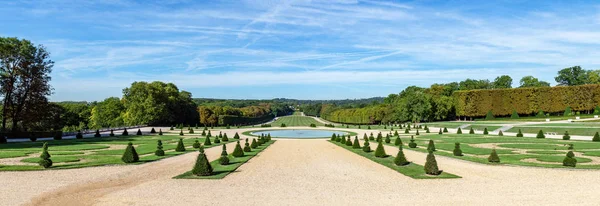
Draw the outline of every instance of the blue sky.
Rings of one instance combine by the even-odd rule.
[[[506,74],[512,76],[515,87],[522,76],[531,75],[555,84],[553,78],[559,69],[579,64],[586,69],[600,69],[600,1],[461,1],[312,0],[284,1],[264,0],[206,1],[177,0],[155,1],[105,0],[99,1],[74,1],[58,0],[36,1],[0,1],[0,36],[14,36],[31,40],[48,48],[55,63],[51,84],[55,88],[51,101],[78,100],[100,100],[112,96],[121,96],[122,90],[134,81],[162,81],[175,83],[182,89],[192,92],[195,97],[220,98],[262,98],[337,99],[382,96],[398,92],[410,85],[427,86],[431,84],[458,81],[468,78],[493,80],[497,76]]]

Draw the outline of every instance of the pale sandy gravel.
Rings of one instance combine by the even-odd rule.
[[[499,205],[503,204],[548,205],[570,204],[595,205],[600,201],[596,198],[600,185],[600,177],[597,170],[577,170],[485,165],[439,156],[437,158],[441,169],[462,176],[462,179],[433,180],[414,180],[323,140],[286,140],[277,142],[259,155],[240,167],[238,171],[221,180],[176,180],[170,178],[190,169],[198,153],[191,153],[143,165],[85,168],[81,169],[32,172],[0,172],[0,181],[4,185],[0,188],[2,205],[18,205],[33,199],[35,203],[48,203],[52,205],[172,205],[176,204],[187,205],[362,205],[396,205],[400,204],[423,205],[440,204]],[[423,165],[426,154],[405,150],[408,159]],[[209,159],[217,159],[220,148],[207,149]],[[386,146],[387,153],[395,155],[397,151],[396,147]]]

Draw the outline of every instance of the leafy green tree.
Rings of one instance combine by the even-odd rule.
[[[440,170],[439,170],[435,156],[433,153],[433,151],[429,151],[426,160],[426,162],[424,166],[425,173],[429,175],[439,175],[443,172]]]
[[[400,145],[399,148],[399,150],[395,158],[394,159],[394,163],[398,166],[404,166],[410,164],[406,158],[403,152],[402,145]]]
[[[428,146],[427,150],[432,151],[436,151],[435,145],[433,141],[434,140],[429,140]]]
[[[119,98],[115,97],[111,97],[103,100],[104,101],[99,102],[92,106],[91,113],[89,120],[89,124],[91,128],[95,128],[118,127],[125,125],[122,114],[125,112],[125,107]]]
[[[199,153],[199,154],[195,164],[192,170],[192,174],[199,176],[209,176],[212,174],[213,170],[213,169],[208,160],[204,152],[203,151]]]
[[[163,151],[163,146],[161,145],[163,145],[161,140],[157,140],[157,150],[155,151],[155,155],[158,156],[164,156],[165,154],[164,149]]]
[[[507,75],[497,76],[496,78],[492,84],[493,88],[496,89],[505,89],[512,88],[512,81],[513,81],[511,77]]]
[[[183,141],[184,140],[180,138],[176,147],[175,151],[179,152],[183,152],[186,151]]]
[[[588,72],[580,67],[581,66],[575,66],[567,68],[558,71],[558,75],[555,78],[556,82],[560,85],[572,86],[577,85],[582,85],[587,83],[588,81]]]
[[[384,158],[388,156],[385,152],[382,142],[380,142],[382,141],[378,142],[378,145],[375,151],[375,157],[382,158]]]
[[[237,157],[242,157],[244,156],[244,152],[238,140],[237,143],[235,147],[234,152],[233,151],[232,156]]]
[[[500,163],[500,159],[495,149],[492,149],[492,151],[489,157],[488,158],[488,162],[495,163]]]
[[[576,167],[577,159],[575,157],[574,153],[572,151],[568,151],[568,154],[567,152],[566,156],[563,161],[563,166],[572,167]]]
[[[51,159],[50,160],[51,155],[48,152],[48,146],[46,141],[43,145],[42,152],[40,156],[40,161],[38,162],[41,167],[47,168],[51,167],[53,163]]]
[[[463,155],[462,151],[460,147],[460,143],[456,142],[455,145],[455,147],[453,151],[453,155],[456,156],[463,156]]]
[[[132,143],[130,142],[129,142],[121,159],[124,163],[134,163],[139,161],[139,157]]]
[[[358,137],[356,136],[352,145],[352,148],[355,149],[361,149],[360,142],[359,144]]]
[[[543,81],[538,81],[540,80],[532,76],[524,76],[520,81],[520,88],[535,87],[550,87],[550,83]]]

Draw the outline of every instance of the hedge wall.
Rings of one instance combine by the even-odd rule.
[[[275,117],[271,114],[260,117],[257,117],[253,118],[249,117],[245,117],[229,115],[221,115],[218,117],[218,121],[219,125],[232,125],[230,126],[237,125],[252,125],[267,122],[273,119]]]
[[[455,100],[457,116],[478,117],[485,116],[487,112],[491,110],[495,116],[510,116],[515,109],[519,114],[536,114],[540,109],[546,112],[555,113],[564,111],[567,106],[571,107],[573,111],[593,111],[594,107],[600,104],[600,85],[583,85],[581,86],[565,86],[551,87],[529,88],[501,89],[457,91],[452,94]]]
[[[46,132],[0,132],[0,136],[3,136],[9,139],[18,138],[42,138],[53,137],[59,134],[60,134],[62,138],[62,131],[50,131]]]

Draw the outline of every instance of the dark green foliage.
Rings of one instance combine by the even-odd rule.
[[[402,141],[400,137],[398,136],[395,140],[394,145],[398,146],[402,144]]]
[[[545,136],[542,130],[539,130],[539,131],[536,136],[536,138],[545,138]]]
[[[45,168],[47,168],[51,167],[53,163],[51,159],[50,158],[51,156],[48,152],[48,146],[46,141],[43,145],[42,152],[40,156],[40,161],[37,163],[41,166]]]
[[[213,169],[208,160],[204,152],[200,152],[197,159],[195,164],[192,170],[192,174],[199,176],[209,176],[212,174],[213,170]]]
[[[286,125],[287,124],[283,123],[279,126],[282,127],[286,127]]]
[[[100,131],[98,130],[96,130],[94,136],[95,137],[101,137]]]
[[[596,142],[600,142],[600,136],[598,132],[596,132],[592,139],[592,141]]]
[[[462,129],[459,127],[457,131],[457,134],[462,134]]]
[[[115,135],[113,130],[111,128],[109,136],[112,137],[116,136]]]
[[[222,165],[228,165],[230,161],[228,157],[228,154],[226,150],[226,146],[224,143],[223,146],[221,147],[223,147],[222,151],[221,156],[219,159],[219,163]]]
[[[253,138],[250,146],[253,150],[254,149],[258,147],[258,143],[257,143],[256,139]]]
[[[350,136],[348,136],[345,144],[347,145],[345,146],[352,146],[352,142],[350,138]]]
[[[159,129],[159,131],[158,135],[162,136],[163,134],[162,129]]]
[[[436,151],[435,145],[433,141],[434,140],[430,140],[428,144],[428,146],[427,150],[430,151]]]
[[[395,131],[394,132],[394,136],[399,136],[399,134],[397,130]]]
[[[233,139],[240,139],[240,137],[238,133],[236,132],[234,135]]]
[[[545,114],[543,110],[539,110],[536,116],[536,117],[540,118],[544,118],[545,116]]]
[[[205,140],[204,145],[212,145],[210,138],[211,137],[206,137]]]
[[[363,140],[368,140],[367,134],[365,134],[367,133],[363,134]]]
[[[503,136],[503,134],[502,130],[499,130],[498,135],[499,136]]]
[[[340,143],[344,145],[346,144],[346,138],[342,135],[340,138]]]
[[[53,139],[56,140],[62,140],[62,137],[63,133],[61,132],[55,132],[53,136]]]
[[[173,131],[174,129],[173,125],[172,127],[171,125],[170,130]]]
[[[371,150],[370,145],[368,140],[365,140],[365,142],[362,148],[363,152],[371,152]]]
[[[352,145],[352,148],[355,149],[359,149],[361,148],[360,144],[358,140],[358,137],[356,136]]]
[[[463,156],[463,155],[462,151],[460,147],[460,143],[456,142],[458,143],[455,143],[455,147],[453,151],[454,156]]]
[[[123,134],[122,132],[122,136],[128,136],[128,132],[127,129],[124,129]]]
[[[192,128],[189,129],[189,134],[194,134],[194,129]]]
[[[222,137],[222,141],[227,142],[229,141],[228,137],[226,133],[224,133]]]
[[[181,136],[184,136],[183,130],[181,128],[180,131],[179,135]]]
[[[410,143],[407,145],[411,148],[416,148],[417,147],[417,143],[415,141],[413,136],[411,136]]]
[[[179,140],[176,148],[175,151],[179,152],[183,152],[186,151],[183,141],[184,140],[180,138]]]
[[[141,129],[138,129],[137,133],[135,134],[138,135],[142,135]]]
[[[516,110],[513,110],[511,117],[511,119],[518,119],[519,117],[519,116]]]
[[[564,140],[570,140],[570,136],[568,132],[569,131],[565,131],[565,132],[562,138]]]
[[[416,131],[416,135],[420,135],[418,128]]]
[[[440,127],[438,134],[441,134],[439,135],[443,134],[442,129]]]
[[[483,134],[486,135],[490,134],[489,133],[487,128],[488,127],[484,128]]]
[[[402,146],[400,144],[399,149],[399,150],[395,158],[394,159],[394,163],[399,166],[404,166],[410,164],[410,162],[408,162],[403,152]]]
[[[485,119],[487,120],[491,120],[495,118],[494,117],[492,110],[489,110],[487,114],[486,115]]]
[[[386,135],[385,139],[385,143],[390,143],[391,141],[389,133],[388,135]]]
[[[409,129],[407,127],[404,132],[406,134],[410,133],[409,132]]]
[[[132,143],[130,142],[129,142],[121,159],[124,163],[134,163],[139,161],[139,157]]]
[[[469,134],[475,134],[474,130],[475,129],[471,128],[470,127]]]
[[[369,139],[369,140],[374,141],[375,139],[372,132],[371,134],[370,132]]]
[[[197,149],[200,148],[201,145],[198,140],[194,140],[196,141],[193,143],[193,148]]]
[[[201,134],[202,136],[206,136],[206,130],[203,130]]]
[[[519,128],[517,135],[515,136],[518,137],[523,137],[523,134]]]
[[[81,132],[79,131],[76,135],[76,139],[83,139],[83,136]]]
[[[429,129],[427,125],[425,125],[424,130],[428,130]]]
[[[266,142],[267,142],[271,141],[271,136],[269,132],[266,137]]]
[[[244,152],[241,146],[239,141],[237,141],[237,143],[235,147],[234,152],[233,151],[232,156],[237,157],[242,157],[244,156]]]
[[[337,142],[341,142],[342,138],[341,139],[341,135],[337,134],[339,135],[336,135],[336,137],[335,141]]]
[[[244,152],[250,152],[252,151],[250,145],[247,138],[246,140],[245,138],[245,144],[244,149],[243,147]]]
[[[157,140],[157,150],[155,151],[155,155],[158,156],[164,156],[165,154],[164,150],[163,149],[162,142],[161,140]]]
[[[378,145],[375,151],[375,157],[384,158],[388,156],[385,152],[382,142],[378,142]]]
[[[571,116],[572,115],[572,111],[570,106],[567,106],[564,111],[564,114],[562,115],[567,116]]]
[[[489,157],[488,158],[488,162],[495,163],[500,163],[500,159],[495,149],[492,149],[492,151]]]
[[[430,133],[430,132],[429,128],[427,128],[425,129],[426,133]]]
[[[215,136],[214,143],[217,144],[221,143],[221,141],[219,137],[217,136]]]
[[[443,132],[445,133],[449,132],[448,131],[447,127],[444,127]]]
[[[330,141],[336,141],[337,139],[337,137],[335,133],[333,134],[332,135],[330,139]]]
[[[600,106],[596,105],[593,113],[595,115],[600,115]]]
[[[208,137],[212,137],[211,131],[209,130],[206,136]]]
[[[370,124],[367,129],[370,130],[371,129]]]
[[[440,170],[439,170],[436,159],[433,153],[433,151],[429,151],[429,152],[426,158],[426,162],[424,166],[425,173],[429,175],[439,175],[443,172]]]
[[[573,150],[574,149],[574,145],[573,144],[569,144],[568,150]]]
[[[155,128],[152,128],[150,132],[152,134],[156,133]]]
[[[569,151],[566,155],[566,156],[563,161],[563,166],[574,167],[576,167],[577,159],[575,157],[574,153],[571,151]]]

